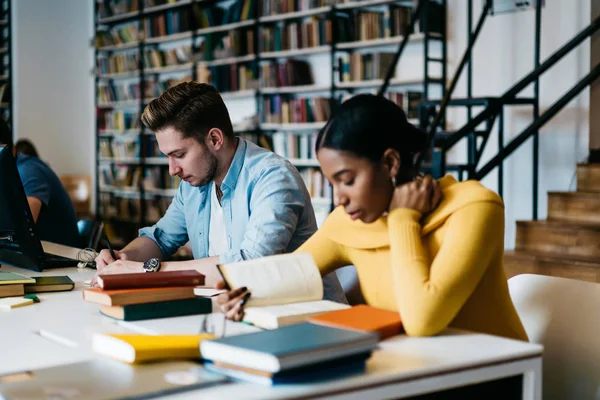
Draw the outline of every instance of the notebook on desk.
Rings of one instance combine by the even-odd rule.
[[[0,398],[7,400],[63,399],[78,400],[134,399],[155,397],[225,383],[227,378],[205,371],[199,364],[191,362],[172,362],[156,363],[134,366],[107,359],[95,359],[90,361],[47,368],[21,373],[0,376]]]

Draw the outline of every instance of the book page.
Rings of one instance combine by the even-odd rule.
[[[323,296],[323,287],[321,275],[312,256],[308,253],[299,253],[266,257],[260,259],[222,265],[220,267],[227,281],[232,289],[246,286],[252,293],[247,305],[248,307],[257,306],[283,304],[306,301],[321,300]]]
[[[256,314],[261,315],[267,315],[278,318],[294,315],[298,315],[327,312],[350,308],[349,305],[334,302],[326,300],[322,300],[318,301],[313,301],[295,303],[291,304],[266,306],[254,308],[254,307],[245,308],[245,313],[248,317]]]

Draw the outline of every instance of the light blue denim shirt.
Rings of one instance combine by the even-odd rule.
[[[240,138],[232,163],[221,185],[223,217],[227,239],[228,251],[219,255],[221,263],[229,263],[272,255],[292,252],[307,240],[318,228],[309,194],[296,168],[283,158],[252,143]],[[214,182],[196,188],[182,181],[174,198],[166,213],[155,225],[141,229],[139,235],[154,240],[166,258],[189,240],[192,248],[194,259],[208,258],[209,244],[209,231],[211,208],[210,194]],[[325,299],[347,302],[336,275],[332,273],[324,278]]]

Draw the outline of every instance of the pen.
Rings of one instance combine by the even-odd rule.
[[[113,260],[117,261],[117,258],[112,247],[108,238],[106,234],[106,232],[104,232],[104,238],[108,247],[109,250],[113,259]]]

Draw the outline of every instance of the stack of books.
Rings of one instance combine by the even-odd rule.
[[[24,285],[27,284],[35,283],[35,279],[22,275],[16,273],[8,272],[0,272],[0,298],[8,297],[23,296],[25,292]]]
[[[205,360],[206,369],[237,379],[264,384],[295,383],[335,378],[364,371],[366,362],[377,345],[378,336],[374,334],[307,323],[300,323],[275,330],[235,336],[212,340],[205,340],[200,343],[200,352]]]
[[[101,305],[100,313],[119,320],[130,321],[210,313],[212,309],[212,303],[210,298],[196,297],[194,287],[204,285],[204,275],[194,270],[181,271],[129,274],[99,275],[98,281],[100,288],[92,288],[84,290],[83,299]]]

